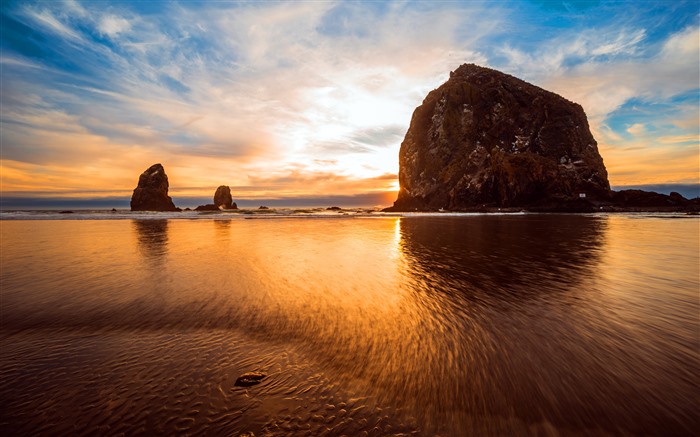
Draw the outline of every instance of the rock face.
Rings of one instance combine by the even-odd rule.
[[[230,191],[230,187],[222,185],[218,187],[214,195],[214,205],[218,207],[223,206],[224,209],[232,209],[233,199]]]
[[[588,125],[586,116],[581,106],[555,94],[503,73],[466,63],[450,74],[450,79],[428,95],[414,112],[409,129],[401,146],[399,157],[399,175],[400,189],[397,201],[390,210],[399,211],[428,210],[460,210],[483,206],[502,207],[574,203],[599,199],[609,199],[611,195],[606,169]]]
[[[168,193],[169,185],[167,176],[162,165],[159,163],[151,166],[140,175],[137,187],[134,189],[130,204],[132,211],[178,211]]]

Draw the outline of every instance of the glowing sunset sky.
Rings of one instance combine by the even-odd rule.
[[[129,198],[140,173],[153,163],[162,162],[168,174],[173,198],[210,197],[219,184],[231,185],[235,199],[308,198],[331,195],[366,195],[387,205],[396,197],[399,147],[414,111],[428,92],[442,84],[461,63],[471,62],[501,70],[576,101],[584,107],[614,186],[657,184],[699,184],[699,162],[700,12],[697,0],[679,1],[366,2],[209,2],[3,1],[1,12],[1,186],[3,197]]]

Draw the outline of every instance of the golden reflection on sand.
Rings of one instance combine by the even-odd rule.
[[[345,219],[323,220],[286,219],[274,221],[274,225],[268,220],[240,220],[189,222],[171,221],[165,226],[154,221],[135,222],[139,252],[144,261],[167,257],[168,282],[179,295],[198,295],[198,300],[215,299],[232,308],[243,305],[252,306],[262,313],[322,325],[328,322],[327,318],[364,319],[375,324],[397,318],[406,318],[401,302],[407,297],[406,290],[400,283],[401,243],[400,218],[382,219]]]

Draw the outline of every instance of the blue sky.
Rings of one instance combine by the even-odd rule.
[[[309,198],[334,195],[391,200],[397,187],[398,151],[415,107],[461,63],[472,62],[505,71],[583,105],[614,186],[698,184],[700,159],[698,136],[700,72],[699,2],[674,1],[368,2],[229,2],[157,1],[153,2],[63,1],[2,1],[0,12],[2,188],[3,197],[128,198],[142,170],[161,161],[169,175],[173,197],[208,197],[219,184],[230,185],[237,199]]]

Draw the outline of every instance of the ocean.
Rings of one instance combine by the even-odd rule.
[[[139,213],[99,211],[0,213],[0,435],[269,435],[352,436],[653,435],[694,436],[700,431],[700,218],[681,214],[385,214],[362,211],[289,210],[230,213]],[[238,376],[254,371],[267,375],[258,385],[235,386]]]

